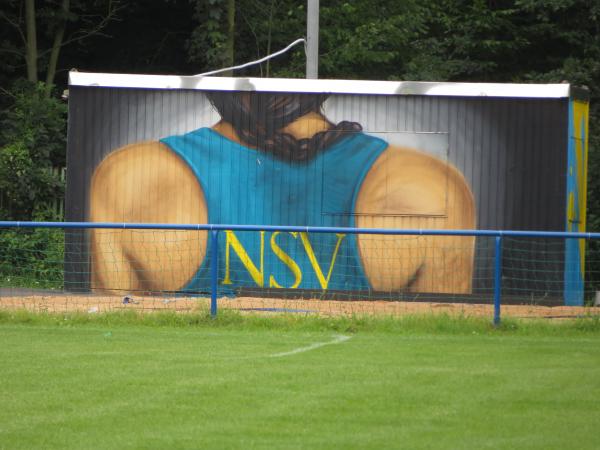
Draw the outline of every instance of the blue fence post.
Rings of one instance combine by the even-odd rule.
[[[215,318],[217,314],[217,299],[218,277],[218,230],[211,230],[210,249],[210,257],[211,265],[210,269],[211,277],[210,283],[211,287],[211,302],[210,313],[212,318]]]
[[[495,266],[494,277],[494,315],[493,322],[496,327],[500,324],[501,292],[502,284],[501,276],[502,278],[502,236],[496,236],[495,241],[495,261],[494,268]]]

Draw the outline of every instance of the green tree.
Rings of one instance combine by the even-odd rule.
[[[234,62],[235,24],[236,0],[209,0],[207,1],[196,1],[194,15],[199,24],[193,31],[188,42],[188,49],[191,60],[198,62],[204,67],[212,67],[210,70],[233,66]]]
[[[574,83],[590,86],[598,82],[598,59],[600,48],[600,3],[587,0],[524,0],[502,1],[429,0],[424,6],[428,11],[424,30],[414,42],[414,53],[408,63],[409,69],[402,76],[418,79],[493,81],[497,82],[508,81],[559,82],[565,80]]]
[[[44,83],[33,84],[21,79],[6,96],[9,100],[9,105],[0,115],[0,219],[5,220],[64,220],[53,208],[52,203],[63,195],[64,183],[58,173],[52,168],[65,166],[66,124],[66,105],[54,98],[47,95],[48,91]],[[63,281],[64,247],[64,233],[58,229],[28,229],[24,230],[2,229],[0,235],[0,286],[61,288]]]
[[[43,74],[46,84],[46,95],[49,96],[55,79],[60,52],[64,46],[87,39],[93,36],[100,35],[110,22],[117,19],[122,6],[118,0],[49,0],[42,3],[31,0],[5,0],[0,17],[0,22],[4,23],[0,36],[2,44],[0,48],[0,62],[6,66],[4,70],[19,73],[24,66],[28,82],[37,83]]]
[[[422,30],[423,18],[426,12],[415,0],[392,2],[384,0],[361,1],[352,2],[322,1],[320,11],[320,72],[324,78],[357,78],[380,79],[397,78],[402,71],[404,63],[412,53],[412,42]],[[306,3],[287,0],[236,0],[234,15],[229,2],[225,0],[195,1],[197,25],[188,42],[190,59],[208,70],[234,65],[228,45],[235,41],[235,62],[239,64],[260,58],[284,47],[294,40],[306,35]],[[287,54],[253,68],[239,71],[235,75],[303,77],[305,73],[305,55],[299,47]],[[236,22],[232,28],[232,16]]]
[[[326,78],[375,79],[397,79],[405,70],[405,66],[414,53],[413,42],[424,32],[424,22],[427,11],[414,0],[395,2],[382,0],[350,2],[326,1],[321,3],[320,32],[320,52],[319,73]]]
[[[24,81],[17,84],[10,94],[12,104],[0,115],[0,191],[3,197],[3,207],[0,213],[5,220],[31,220],[35,217],[47,216],[50,203],[55,199],[62,196],[64,187],[59,175],[52,170],[56,167],[65,167],[66,127],[66,105],[56,99],[46,95],[47,90],[43,83],[33,84]]]

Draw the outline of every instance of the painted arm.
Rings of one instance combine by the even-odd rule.
[[[126,146],[111,153],[97,168],[92,179],[90,198],[90,220],[97,222],[187,223],[206,223],[207,212],[204,194],[193,172],[183,161],[163,144],[158,142],[146,142]],[[206,232],[194,231],[122,230],[95,229],[91,233],[92,265],[92,289],[118,292],[172,290],[180,289],[191,279],[203,260],[206,249]]]
[[[365,179],[358,196],[355,210],[358,215],[355,223],[361,227],[420,229],[475,229],[475,206],[473,196],[465,179],[456,168],[427,154],[410,149],[389,147],[377,160]],[[384,291],[406,289],[413,292],[448,293],[470,293],[473,271],[474,241],[473,237],[423,236],[383,236],[365,235],[358,238],[359,250],[367,278],[374,289]]]

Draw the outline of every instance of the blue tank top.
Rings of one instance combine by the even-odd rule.
[[[206,199],[209,224],[287,225],[353,227],[355,200],[365,176],[375,161],[387,147],[386,141],[360,133],[354,133],[342,138],[306,163],[289,163],[264,152],[246,147],[228,139],[209,128],[202,128],[184,135],[168,137],[160,140],[186,162],[197,177]],[[227,231],[219,235],[218,274],[220,294],[232,295],[238,287],[291,288],[318,290],[367,290],[369,286],[360,259],[355,235],[310,233],[254,232]],[[210,255],[208,251],[205,259],[192,279],[183,290],[189,292],[206,292],[210,285]]]

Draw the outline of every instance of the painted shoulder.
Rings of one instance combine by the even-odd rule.
[[[104,159],[96,169],[92,179],[90,193],[90,219],[94,221],[162,222],[185,222],[202,223],[205,213],[204,196],[197,179],[187,164],[164,144],[156,141],[131,144],[115,150]]]
[[[400,216],[449,216],[457,208],[468,217],[474,217],[473,195],[465,178],[454,166],[428,154],[414,149],[390,146],[378,158],[365,178],[358,194],[355,212],[361,214]]]

